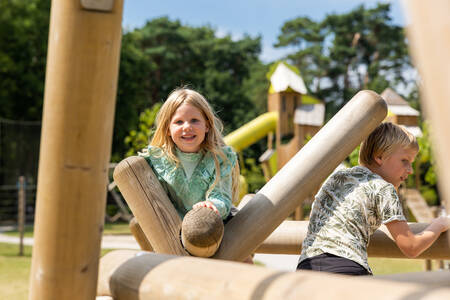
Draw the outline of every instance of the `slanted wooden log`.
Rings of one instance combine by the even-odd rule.
[[[385,117],[387,113],[387,106],[384,100],[377,94],[371,91],[362,91],[357,94],[317,133],[234,217],[231,221],[226,224],[224,237],[221,245],[214,257],[222,259],[241,261],[252,253],[301,202],[306,197],[324,180]]]
[[[131,232],[135,239],[138,243],[141,249],[145,251],[153,251],[153,249],[149,241],[145,235],[145,234],[137,221],[135,217],[134,217],[130,220],[129,227]]]
[[[283,272],[241,263],[192,257],[180,257],[150,253],[140,253],[137,257],[134,253],[119,251],[108,252],[101,260],[101,270],[110,275],[110,286],[111,296],[115,299],[133,300],[138,299],[213,299],[220,300],[283,299],[287,300],[296,299],[343,299],[347,300],[364,298],[369,300],[390,299],[414,299],[441,300],[450,298],[450,288],[443,286],[439,288],[431,287],[416,283],[391,282],[387,280],[375,280],[368,276],[356,277],[309,271]],[[103,266],[103,260],[116,263]],[[123,262],[125,257],[130,258]]]
[[[181,219],[160,183],[147,162],[143,157],[133,156],[123,160],[116,166],[113,176],[116,183],[150,243],[155,252],[179,255],[189,255],[184,249],[180,241]]]
[[[211,209],[206,207],[198,207],[200,208],[195,208],[188,212],[183,219],[181,235],[182,243],[187,251],[192,255],[200,257],[210,257],[214,255],[221,243],[224,231],[224,227],[222,219],[218,214]]]
[[[91,10],[80,3],[85,1],[52,1],[51,9],[43,116],[41,137],[33,252],[30,279],[29,299],[93,299],[95,295],[101,239],[103,228],[106,199],[107,178],[111,147],[122,28],[122,16],[123,0],[111,1],[112,7],[107,7],[104,11]]]

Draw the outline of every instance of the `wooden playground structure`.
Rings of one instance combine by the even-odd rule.
[[[108,166],[110,154],[121,36],[123,0],[81,0],[77,1],[52,1],[39,171],[35,228],[35,245],[33,250],[29,299],[94,299],[97,294],[119,299],[297,299],[305,296],[311,299],[359,299],[363,294],[365,299],[446,299],[450,297],[450,272],[437,272],[368,278],[358,278],[303,271],[289,273],[238,263],[259,248],[268,253],[298,250],[306,222],[283,222],[299,203],[299,199],[306,197],[387,115],[386,101],[372,91],[361,91],[318,132],[243,208],[226,226],[221,246],[213,259],[191,257],[179,251],[180,243],[176,223],[161,230],[174,229],[167,235],[169,243],[163,250],[158,250],[160,240],[150,242],[155,251],[167,254],[131,251],[114,251],[105,256],[98,265],[104,217]],[[423,80],[423,102],[435,134],[434,141],[439,168],[440,190],[449,210],[450,202],[450,162],[446,157],[450,151],[450,135],[449,131],[450,97],[450,41],[448,16],[450,4],[447,0],[436,0],[432,4],[417,0],[407,2],[412,22],[409,32],[413,55]],[[153,224],[145,223],[146,214],[158,214],[163,207],[149,207],[146,192],[153,189],[138,179],[146,167],[133,157],[121,171],[134,180],[119,186],[127,199],[125,188],[129,184],[129,194],[135,198],[143,217],[135,214],[146,237]],[[369,250],[369,256],[404,257],[381,227],[373,238]],[[432,247],[422,254],[423,258],[450,259],[449,235],[444,233]],[[413,224],[413,230],[423,229],[424,224]]]

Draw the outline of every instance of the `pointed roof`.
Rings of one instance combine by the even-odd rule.
[[[391,88],[387,88],[382,92],[381,96],[386,102],[389,105],[407,105],[409,106],[408,102],[404,99],[398,94],[393,90]]]
[[[289,90],[289,89],[302,94],[307,94],[307,90],[303,80],[300,75],[297,74],[286,66],[284,63],[279,63],[277,67],[274,72],[270,78],[271,84],[271,92],[281,92]]]

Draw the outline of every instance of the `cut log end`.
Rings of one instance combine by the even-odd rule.
[[[207,257],[214,255],[221,243],[224,232],[224,226],[221,217],[210,208],[202,207],[191,210],[184,217],[182,224],[181,239],[184,247],[192,256]]]

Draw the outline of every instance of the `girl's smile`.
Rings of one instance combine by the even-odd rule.
[[[209,129],[205,118],[202,112],[197,107],[184,103],[178,107],[171,119],[169,129],[169,135],[178,148],[183,152],[197,152],[201,149],[201,145],[205,138],[205,136]]]

